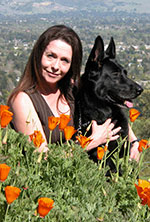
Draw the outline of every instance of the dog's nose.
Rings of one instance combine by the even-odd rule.
[[[138,86],[137,87],[136,91],[139,96],[143,91],[143,89],[140,85]]]

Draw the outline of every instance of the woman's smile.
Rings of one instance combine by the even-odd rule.
[[[55,78],[60,76],[61,74],[53,72],[46,70],[45,70],[49,76],[53,78],[54,77]]]

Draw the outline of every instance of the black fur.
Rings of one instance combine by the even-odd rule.
[[[123,138],[127,137],[128,133],[128,121],[123,109],[125,101],[130,101],[140,95],[143,90],[141,86],[132,80],[127,77],[127,71],[117,62],[116,57],[116,53],[115,44],[113,38],[111,38],[109,45],[106,51],[104,51],[104,44],[102,39],[99,35],[95,41],[94,47],[91,51],[85,68],[85,72],[81,78],[81,87],[77,96],[76,103],[76,111],[75,122],[77,123],[76,127],[80,129],[84,133],[91,120],[96,120],[98,124],[104,123],[110,117],[112,121],[117,120],[116,126],[121,126],[120,136]],[[96,148],[89,152],[90,158],[97,162],[97,148]],[[113,151],[117,145],[117,141],[113,141],[109,143],[109,150]],[[120,152],[120,158],[124,154],[122,149]],[[109,164],[111,168],[113,168],[111,163]]]

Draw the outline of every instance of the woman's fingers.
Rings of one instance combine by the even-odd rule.
[[[121,127],[114,128],[116,123],[116,121],[112,122],[111,121],[110,117],[109,119],[108,119],[103,123],[105,124],[100,125],[99,126],[95,120],[92,121],[92,127],[94,131],[98,129],[98,127],[101,127],[107,131],[107,134],[109,138],[113,137],[114,138],[112,139],[117,138],[115,137],[114,137],[121,129]],[[117,137],[118,138],[118,135]]]
[[[112,141],[117,140],[119,137],[118,133],[117,135],[113,136],[108,140]]]
[[[117,140],[119,137],[119,135],[117,134],[121,129],[121,127],[119,127],[115,129],[110,132],[110,134],[109,134],[107,139],[109,139],[111,141]]]
[[[108,126],[113,123],[111,123],[111,120],[110,118],[106,120],[103,125],[107,127]]]
[[[109,128],[109,130],[112,130],[115,126],[117,122],[116,120],[112,122],[111,123],[112,120],[110,118],[106,120],[103,125],[104,125],[104,126]]]
[[[112,130],[112,136],[116,135],[121,129],[121,127],[118,127]]]
[[[119,137],[119,135],[115,135],[121,130],[121,127],[114,128],[117,121],[113,121],[112,123],[110,118],[108,119],[107,119],[103,125],[108,129],[108,139],[112,140],[110,141],[118,139]]]

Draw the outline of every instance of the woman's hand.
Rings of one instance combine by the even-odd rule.
[[[100,125],[99,126],[95,120],[92,121],[92,133],[90,137],[92,140],[89,145],[88,145],[86,149],[87,151],[91,150],[91,149],[96,147],[107,142],[108,140],[111,141],[115,140],[119,138],[119,135],[116,134],[120,131],[121,127],[114,128],[115,124],[116,123],[111,122],[111,119],[107,119],[104,124]]]

